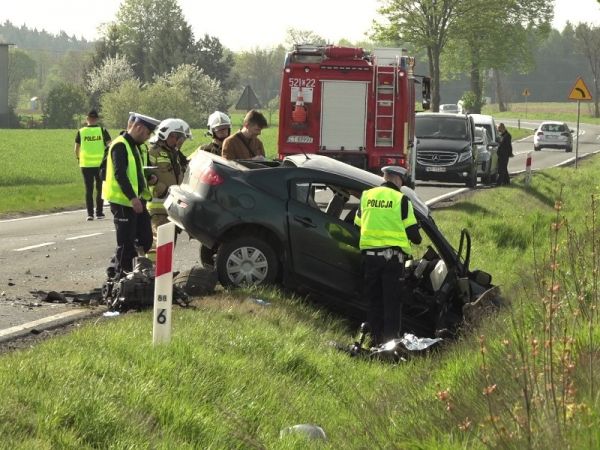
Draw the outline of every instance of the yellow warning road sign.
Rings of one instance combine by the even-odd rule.
[[[526,88],[525,88],[522,94],[522,95],[527,97],[530,96],[530,91]]]
[[[590,92],[582,78],[578,77],[570,93],[568,98],[571,100],[592,100],[592,96]]]

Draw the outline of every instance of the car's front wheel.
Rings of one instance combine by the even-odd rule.
[[[534,146],[534,151],[540,151],[541,149],[542,148],[538,146]]]
[[[276,280],[279,269],[279,262],[275,252],[271,246],[260,238],[250,237],[240,237],[224,243],[218,248],[216,261],[218,277],[221,284],[225,286],[255,285],[272,283]]]
[[[472,188],[476,187],[477,183],[478,176],[477,175],[477,167],[475,166],[471,171],[465,183],[467,187]]]

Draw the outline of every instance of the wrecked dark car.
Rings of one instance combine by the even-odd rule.
[[[244,284],[278,283],[302,293],[313,293],[318,299],[354,318],[363,318],[368,307],[361,299],[359,228],[353,224],[362,191],[383,183],[381,177],[330,158],[317,155],[293,155],[281,161],[230,161],[201,150],[191,160],[183,182],[180,186],[173,186],[165,203],[170,219],[202,243],[200,259],[203,265],[215,266],[221,285],[232,286]],[[456,326],[463,320],[463,306],[476,300],[485,292],[493,288],[491,276],[485,272],[469,268],[471,241],[467,230],[457,231],[461,236],[458,252],[452,247],[437,227],[426,206],[410,188],[402,187],[403,192],[411,198],[424,237],[422,245],[413,249],[414,259],[407,262],[407,284],[413,293],[403,311],[403,322],[407,329],[421,336],[433,335],[436,318],[443,314],[448,324]]]

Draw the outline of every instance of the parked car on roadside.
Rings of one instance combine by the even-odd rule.
[[[416,164],[415,170],[417,180],[435,180],[457,182],[463,181],[469,187],[475,187],[477,183],[478,172],[477,159],[477,146],[482,144],[481,138],[477,140],[474,134],[474,124],[472,119],[469,115],[444,113],[417,113],[415,121],[415,133],[417,141]]]
[[[460,114],[461,112],[460,107],[456,104],[441,104],[439,108],[439,112],[442,113],[453,113]]]
[[[479,126],[485,128],[487,132],[489,139],[491,145],[498,146],[499,136],[497,130],[497,126],[494,119],[492,115],[476,114],[470,114],[476,127]]]
[[[475,136],[477,140],[481,139],[482,143],[478,145],[477,161],[478,171],[478,175],[481,179],[481,183],[488,185],[495,182],[498,176],[497,151],[498,145],[491,145],[487,131],[484,127],[476,126],[475,129]]]
[[[316,155],[296,155],[287,157],[281,162],[231,161],[207,152],[197,152],[191,160],[182,184],[171,187],[165,206],[171,220],[202,243],[201,262],[206,266],[214,266],[222,286],[250,284],[279,283],[303,293],[314,293],[320,301],[325,301],[352,317],[363,318],[367,307],[361,296],[360,252],[359,245],[360,229],[353,223],[362,191],[383,183],[382,177],[324,156]],[[462,320],[462,307],[493,287],[490,274],[470,268],[471,237],[466,230],[462,230],[458,252],[451,246],[434,222],[427,207],[410,188],[402,187],[403,191],[412,201],[424,242],[414,253],[419,255],[407,262],[407,275],[410,301],[404,307],[407,326],[422,336],[431,335],[440,303],[447,309],[447,320],[455,324]]]
[[[572,152],[573,146],[573,130],[570,130],[567,124],[563,122],[549,121],[541,123],[534,135],[534,150],[539,151],[543,148],[550,148],[565,149],[566,152]]]

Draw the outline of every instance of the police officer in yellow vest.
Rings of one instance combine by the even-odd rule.
[[[94,183],[96,187],[96,218],[100,219],[105,217],[103,210],[102,187],[102,180],[100,176],[100,167],[106,150],[110,144],[111,138],[107,130],[98,125],[98,112],[92,109],[88,114],[86,120],[86,125],[78,130],[75,140],[74,152],[82,172],[85,186],[85,197],[87,213],[87,220],[90,221],[94,219]]]
[[[407,175],[406,169],[398,166],[387,166],[382,168],[384,183],[380,186],[364,191],[361,197],[360,206],[354,222],[360,227],[360,249],[362,254],[363,296],[369,306],[368,321],[371,327],[373,344],[377,345],[397,337],[401,330],[401,319],[404,289],[404,264],[411,251],[411,242],[417,244],[422,241],[411,201],[399,191]]]
[[[144,252],[148,251],[152,244],[152,234],[149,214],[145,203],[150,200],[150,194],[144,172],[143,161],[138,146],[144,143],[157,126],[159,121],[151,117],[136,113],[129,121],[127,132],[114,139],[110,147],[106,170],[106,180],[103,187],[103,198],[109,202],[114,219],[116,234],[117,247],[110,267],[106,270],[109,278],[120,278],[133,269],[133,258],[137,255],[136,246],[140,246]]]
[[[156,182],[149,188],[153,198],[148,205],[152,225],[153,241],[152,247],[148,254],[149,259],[155,260],[156,252],[156,240],[158,227],[168,222],[167,212],[163,204],[167,196],[169,187],[173,185],[178,185],[182,182],[184,173],[187,166],[187,159],[180,149],[186,139],[192,139],[192,134],[189,125],[181,119],[175,118],[170,118],[162,121],[158,126],[153,136],[150,140],[149,159],[149,164],[152,168],[152,172],[156,177]]]

